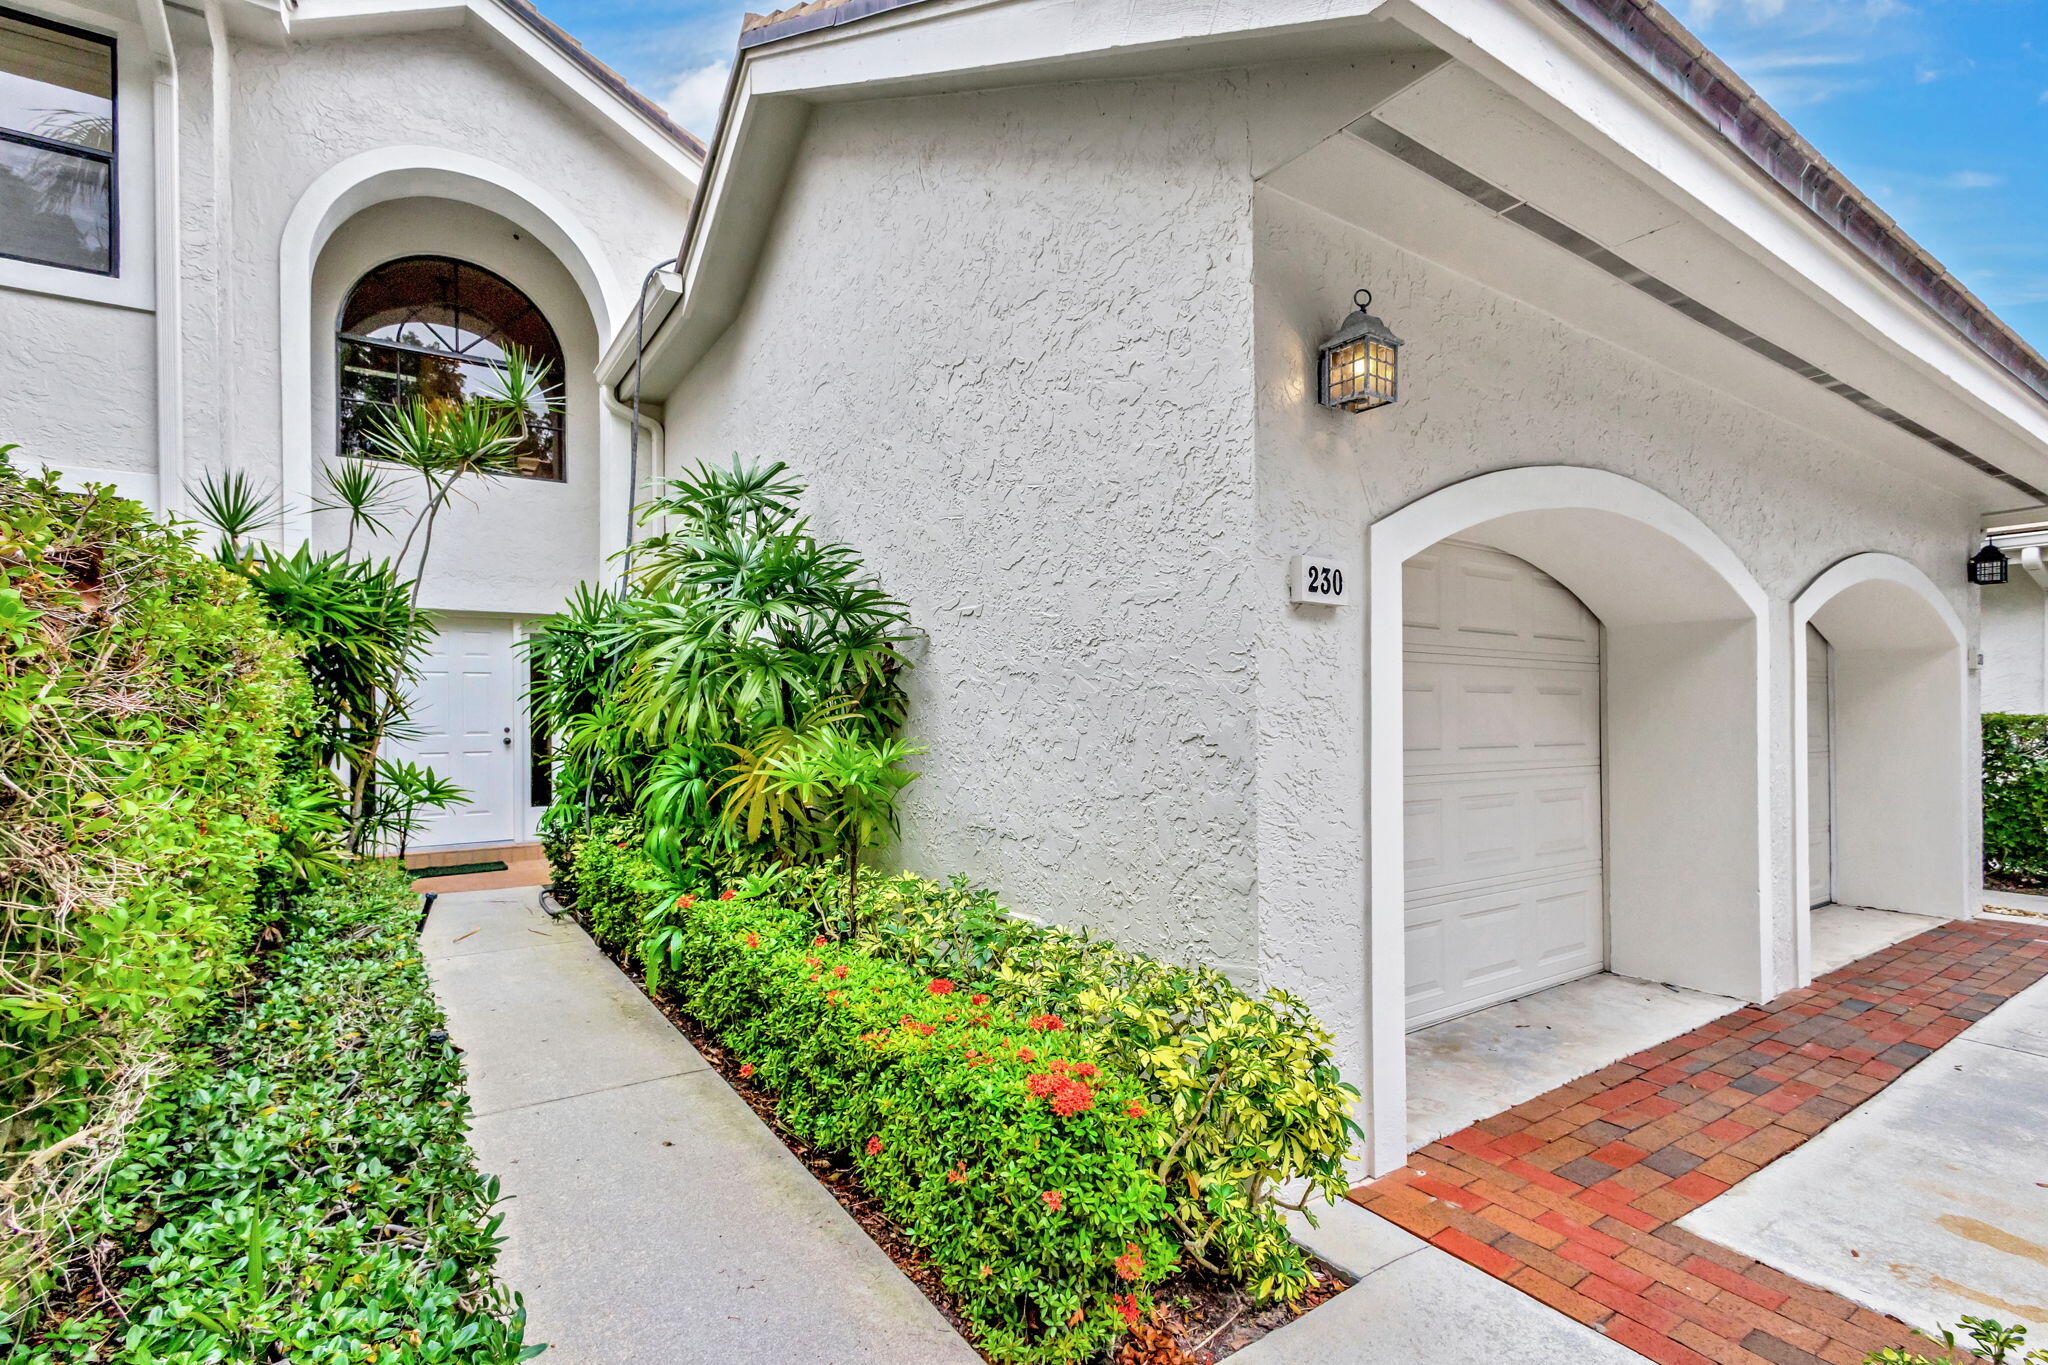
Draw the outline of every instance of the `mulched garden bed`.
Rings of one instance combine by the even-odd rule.
[[[1202,1270],[1182,1272],[1152,1287],[1157,1309],[1114,1352],[1112,1365],[1213,1365],[1343,1291],[1352,1282],[1313,1255],[1308,1262],[1316,1284],[1297,1303],[1260,1306],[1234,1284]],[[786,1128],[778,1117],[773,1093],[741,1072],[741,1063],[674,1001],[647,992],[643,974],[636,962],[606,953],[712,1066],[971,1346],[980,1347],[934,1268],[902,1230],[880,1210],[848,1158],[819,1151]]]

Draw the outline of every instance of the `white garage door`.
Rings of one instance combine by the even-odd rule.
[[[410,722],[417,737],[387,746],[387,756],[424,765],[469,792],[469,802],[428,818],[411,842],[412,849],[511,842],[519,838],[523,808],[519,805],[524,713],[515,668],[515,626],[508,618],[439,617],[439,631],[423,663]]]
[[[1809,900],[1813,906],[1832,901],[1832,724],[1831,649],[1822,634],[1809,624],[1806,628],[1809,843]]]
[[[1408,1022],[1416,1028],[1601,970],[1606,957],[1601,825],[1600,626],[1573,594],[1523,560],[1492,549],[1446,541],[1409,561],[1405,576],[1406,954]]]

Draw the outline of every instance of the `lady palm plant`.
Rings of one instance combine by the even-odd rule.
[[[645,738],[658,745],[729,742],[770,725],[790,726],[826,702],[844,701],[847,724],[878,737],[894,730],[902,721],[906,608],[871,581],[859,556],[848,547],[816,539],[794,505],[801,487],[785,477],[786,465],[747,466],[735,459],[729,470],[703,464],[643,508],[642,521],[666,520],[669,529],[645,542],[637,553],[634,580],[642,595],[619,629],[630,638],[625,696],[632,722]]]
[[[902,791],[918,774],[899,765],[925,750],[897,739],[872,737],[845,725],[827,723],[793,735],[765,755],[742,751],[726,790],[759,792],[754,801],[730,800],[722,810],[727,828],[755,819],[755,811],[766,807],[778,825],[785,814],[821,854],[842,860],[846,880],[844,937],[858,934],[857,899],[861,852],[884,842],[897,830],[896,801]]]

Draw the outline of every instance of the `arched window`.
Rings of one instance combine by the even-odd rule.
[[[339,453],[370,458],[376,452],[368,439],[372,411],[421,397],[452,402],[494,391],[509,348],[516,346],[534,363],[545,365],[556,411],[533,424],[533,434],[518,454],[517,473],[528,478],[563,479],[563,355],[553,329],[532,302],[508,281],[480,267],[446,258],[420,256],[391,261],[370,271],[355,284],[343,307],[337,334]]]

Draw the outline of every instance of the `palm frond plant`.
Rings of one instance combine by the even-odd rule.
[[[907,609],[874,582],[851,547],[818,540],[796,508],[801,486],[787,477],[785,464],[745,465],[736,458],[729,469],[702,464],[644,507],[642,521],[663,521],[670,529],[641,543],[633,560],[641,604],[623,625],[632,638],[626,695],[636,728],[653,744],[727,742],[768,725],[790,726],[828,700],[844,700],[849,724],[878,737],[900,725],[905,707],[899,677],[908,665],[899,649],[907,637]]]
[[[215,556],[224,562],[240,560],[254,552],[248,543],[263,529],[275,523],[282,503],[273,490],[263,487],[240,470],[225,473],[207,472],[189,491],[201,521],[215,529],[222,538]]]
[[[447,809],[467,803],[469,792],[423,765],[385,759],[376,762],[374,778],[366,787],[365,846],[371,849],[387,849],[404,858],[411,838],[422,825],[422,812]]]
[[[414,585],[401,576],[394,562],[351,559],[343,552],[316,553],[303,544],[290,555],[243,563],[240,568],[267,606],[270,618],[295,639],[314,685],[317,721],[312,739],[320,762],[343,771],[348,779],[349,846],[361,852],[374,838],[371,786],[381,746],[400,731],[408,715],[418,661],[435,633],[430,617],[414,601]]]
[[[849,938],[860,932],[857,905],[861,851],[885,843],[898,829],[896,802],[902,791],[919,774],[900,765],[925,749],[894,738],[873,738],[847,726],[824,723],[803,732],[779,732],[776,745],[764,755],[742,750],[727,789],[736,795],[721,809],[722,820],[729,829],[763,818],[778,826],[786,819],[821,853],[843,861],[846,887],[842,937]]]
[[[401,500],[383,473],[366,462],[351,459],[328,465],[324,471],[325,494],[315,503],[316,510],[346,513],[347,529],[343,553],[352,555],[355,537],[360,530],[381,536],[389,531],[389,520],[401,507]]]
[[[415,601],[427,570],[436,523],[463,479],[474,474],[511,473],[516,467],[522,427],[514,415],[489,399],[450,405],[421,397],[393,407],[375,409],[368,421],[367,441],[375,453],[418,474],[424,487],[423,503],[396,556],[402,565],[417,538],[420,548],[412,576]]]
[[[345,513],[348,531],[341,551],[317,553],[305,545],[288,555],[258,553],[248,541],[280,512],[276,497],[238,473],[204,479],[194,493],[200,516],[224,536],[219,558],[249,578],[270,607],[272,617],[301,641],[321,712],[314,739],[320,761],[343,771],[348,781],[348,845],[359,852],[393,836],[396,798],[380,794],[380,751],[388,741],[405,738],[419,664],[436,631],[419,604],[438,518],[474,475],[516,471],[520,450],[556,408],[547,368],[511,347],[493,387],[455,403],[419,396],[367,416],[371,452],[419,476],[424,493],[393,560],[356,559],[357,533],[387,534],[401,503],[387,474],[362,461],[346,458],[327,470],[318,509]],[[425,786],[413,785],[414,765],[400,765],[397,793],[423,792],[402,818],[432,807],[444,794],[429,770],[416,770]]]
[[[802,488],[781,463],[746,464],[735,458],[729,466],[699,465],[641,508],[641,521],[663,528],[639,543],[627,583],[615,593],[585,587],[562,613],[539,624],[526,645],[534,673],[532,712],[551,740],[555,803],[543,819],[543,835],[567,848],[569,830],[598,816],[632,819],[653,859],[675,876],[707,852],[767,860],[846,859],[857,884],[859,858],[894,830],[894,795],[914,776],[897,765],[916,750],[891,738],[905,716],[907,610],[878,586],[854,549],[816,537],[798,509]]]

